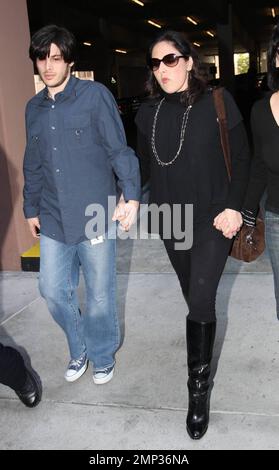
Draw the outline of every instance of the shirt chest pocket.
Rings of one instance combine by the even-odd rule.
[[[92,129],[90,117],[90,113],[85,113],[77,115],[67,116],[64,119],[64,125],[66,144],[70,146],[73,149],[78,149],[92,146]]]

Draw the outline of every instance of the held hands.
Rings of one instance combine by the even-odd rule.
[[[40,224],[38,216],[33,218],[28,218],[27,220],[29,227],[31,233],[34,238],[39,238],[41,237],[37,234],[36,229],[40,230]]]
[[[216,216],[213,224],[216,229],[222,231],[223,235],[227,238],[232,239],[237,233],[241,227],[243,222],[242,218],[241,213],[232,209],[226,209]]]
[[[129,230],[136,219],[137,211],[139,207],[139,202],[134,200],[130,200],[126,203],[124,199],[122,194],[121,197],[115,209],[112,219],[114,221],[118,220],[120,222],[120,226],[126,231],[130,231]]]

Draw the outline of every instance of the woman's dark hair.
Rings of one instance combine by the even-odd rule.
[[[268,84],[269,88],[273,91],[278,91],[279,89],[279,69],[276,65],[276,58],[277,52],[279,55],[279,23],[274,27],[273,31],[269,46],[267,57],[268,69]]]
[[[54,25],[47,25],[39,30],[32,36],[29,51],[29,56],[34,63],[36,62],[36,59],[44,59],[49,56],[51,44],[55,44],[59,49],[63,58],[66,63],[70,63],[75,61],[76,57],[76,41],[74,36],[71,32],[64,28]]]
[[[207,86],[203,79],[199,75],[198,69],[199,71],[200,62],[197,53],[192,47],[185,34],[186,33],[170,30],[165,30],[159,34],[151,44],[147,54],[147,64],[152,56],[152,51],[155,45],[163,41],[171,43],[181,54],[187,58],[192,57],[193,61],[193,65],[192,69],[189,73],[188,84],[188,89],[182,94],[181,101],[192,105],[204,92]],[[160,96],[162,92],[161,88],[156,80],[152,71],[150,69],[148,80],[146,84],[146,87],[150,97],[155,98]]]

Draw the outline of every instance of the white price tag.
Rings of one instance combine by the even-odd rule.
[[[90,240],[91,245],[95,245],[103,242],[104,240],[104,236],[102,235],[100,236]]]

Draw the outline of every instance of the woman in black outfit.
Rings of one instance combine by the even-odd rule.
[[[230,249],[233,237],[241,227],[242,219],[240,212],[245,192],[249,168],[249,154],[247,140],[241,116],[229,92],[224,93],[232,158],[232,179],[229,185],[220,139],[219,128],[212,94],[197,74],[198,60],[195,53],[183,33],[167,31],[162,33],[150,47],[148,55],[150,100],[142,104],[136,117],[138,132],[138,153],[141,163],[143,183],[150,177],[150,202],[160,205],[166,203],[172,208],[174,204],[193,204],[193,244],[190,250],[175,250],[175,237],[164,239],[166,250],[180,282],[183,293],[189,308],[187,320],[188,381],[189,399],[187,422],[187,430],[192,439],[200,439],[207,430],[209,418],[209,389],[213,384],[209,377],[216,326],[215,306],[216,292]],[[160,234],[163,238],[161,226]]]
[[[244,205],[243,218],[245,224],[254,226],[260,200],[265,190],[267,191],[267,198],[265,204],[265,238],[273,270],[275,294],[278,320],[279,318],[279,22],[273,32],[268,52],[268,82],[269,86],[272,91],[267,97],[255,103],[252,110],[251,117],[251,123],[254,145],[254,157],[252,161],[250,179]]]

